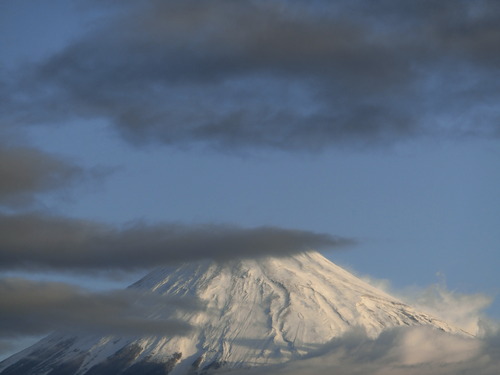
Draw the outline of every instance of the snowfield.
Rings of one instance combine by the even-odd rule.
[[[285,258],[268,258],[236,260],[220,263],[206,261],[157,269],[129,287],[166,296],[170,301],[174,297],[201,300],[204,307],[200,309],[174,309],[169,306],[157,306],[151,310],[150,319],[178,319],[193,326],[193,330],[183,336],[166,337],[162,336],[132,337],[55,333],[0,364],[0,375],[38,375],[163,374],[167,373],[175,375],[206,373],[220,369],[243,368],[279,364],[303,357],[353,329],[363,330],[369,338],[377,338],[384,329],[405,326],[429,326],[445,332],[467,336],[467,333],[427,314],[420,312],[370,285],[337,266],[318,253],[313,251]]]

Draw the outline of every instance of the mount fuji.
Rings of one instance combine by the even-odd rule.
[[[173,317],[195,327],[184,335],[136,336],[54,333],[32,346],[0,363],[0,375],[97,375],[112,374],[135,375],[163,375],[206,374],[226,369],[242,368],[278,364],[301,358],[324,344],[354,328],[362,328],[370,337],[376,337],[385,329],[393,327],[427,325],[446,332],[467,335],[464,331],[425,313],[420,312],[356,277],[328,260],[318,253],[312,251],[284,258],[265,257],[256,259],[233,260],[224,262],[202,261],[179,266],[158,268],[128,288],[174,298],[195,298],[203,301],[204,309],[190,311],[159,309],[150,312],[152,318],[161,319]],[[165,317],[165,310],[174,316]]]

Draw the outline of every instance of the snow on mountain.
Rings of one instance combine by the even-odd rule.
[[[438,319],[418,311],[370,285],[329,261],[317,252],[309,252],[286,258],[266,258],[238,260],[221,263],[206,261],[183,265],[177,268],[159,268],[129,287],[173,297],[196,297],[205,302],[206,308],[199,311],[174,311],[174,317],[191,324],[196,328],[186,336],[119,337],[115,336],[53,334],[31,347],[0,363],[0,375],[29,375],[174,374],[203,374],[220,368],[247,367],[280,363],[299,358],[355,327],[361,327],[374,338],[384,329],[397,326],[429,325],[450,333],[465,333]],[[152,318],[166,318],[162,309],[150,312]]]

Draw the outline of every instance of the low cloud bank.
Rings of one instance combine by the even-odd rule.
[[[353,331],[325,345],[307,357],[286,364],[248,370],[228,371],[232,375],[272,375],[276,374],[291,375],[315,375],[319,374],[332,375],[453,375],[459,374],[496,375],[500,366],[500,333],[492,331],[485,337],[480,339],[451,335],[429,327],[403,327],[385,331],[375,339],[370,339],[363,331]]]
[[[345,239],[322,233],[273,227],[260,227],[247,229],[224,225],[138,224],[120,228],[97,222],[36,214],[23,214],[21,215],[0,215],[0,269],[9,270],[18,269],[85,270],[121,269],[128,270],[154,267],[160,265],[208,258],[221,261],[237,258],[268,256],[284,256],[312,249],[333,249],[353,244],[352,240]]]

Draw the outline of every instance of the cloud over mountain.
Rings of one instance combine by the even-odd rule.
[[[102,292],[94,292],[72,285],[59,282],[35,281],[19,278],[0,278],[0,346],[17,337],[45,334],[56,331],[75,333],[90,333],[128,335],[150,335],[154,334],[171,335],[185,335],[192,329],[190,325],[174,318],[166,319],[150,319],[151,311],[161,310],[174,312],[179,310],[187,311],[200,310],[204,306],[195,298],[170,298],[155,294],[139,293],[131,289]]]
[[[260,227],[247,229],[224,225],[140,224],[131,225],[121,228],[96,222],[32,213],[34,214],[0,215],[0,230],[3,234],[0,239],[0,269],[47,269],[58,270],[121,269],[126,270],[155,267],[161,264],[168,264],[207,258],[222,261],[229,259],[275,255],[284,256],[310,249],[329,249],[350,245],[354,241],[320,233],[272,227]]]

